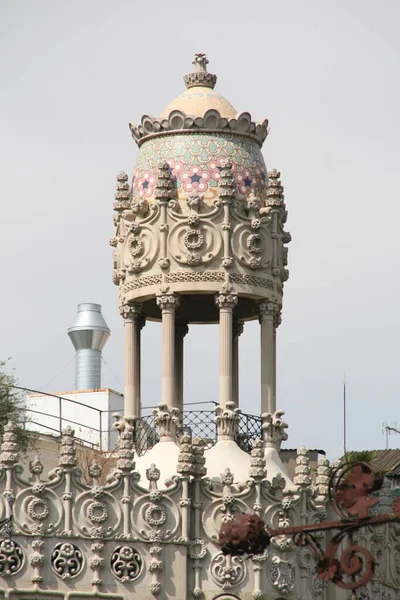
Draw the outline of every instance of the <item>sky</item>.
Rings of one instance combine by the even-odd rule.
[[[296,0],[169,2],[122,0],[0,0],[0,154],[1,168],[0,271],[1,275],[0,358],[11,357],[20,385],[49,392],[74,389],[74,350],[66,334],[80,302],[98,302],[112,333],[103,353],[103,385],[123,392],[123,325],[118,309],[117,289],[112,282],[112,249],[107,241],[114,232],[112,208],[116,173],[133,171],[138,150],[128,130],[128,121],[139,121],[142,114],[157,114],[184,89],[182,75],[191,71],[194,52],[207,52],[210,71],[218,75],[217,89],[240,111],[250,111],[256,121],[268,117],[271,131],[262,149],[267,166],[281,171],[292,241],[289,247],[289,279],[285,286],[283,320],[278,332],[278,407],[285,411],[289,437],[285,447],[323,448],[332,460],[343,452],[343,377],[347,376],[347,444],[351,450],[385,448],[382,424],[399,422],[400,259],[399,208],[400,3],[395,0]],[[218,326],[193,326],[185,340],[185,402],[218,401]],[[240,339],[240,404],[243,412],[257,414],[260,409],[259,323],[251,322]],[[143,331],[143,405],[148,406],[161,402],[161,333],[159,324],[149,322]],[[389,437],[389,447],[400,446],[400,435]]]

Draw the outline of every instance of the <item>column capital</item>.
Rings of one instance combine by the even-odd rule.
[[[233,322],[233,338],[239,338],[240,336],[243,332],[244,328],[244,324],[242,321],[235,319]]]
[[[176,337],[182,339],[187,335],[189,330],[188,323],[189,322],[178,320],[175,323],[175,325]]]
[[[178,308],[180,299],[177,295],[173,294],[161,294],[157,296],[156,301],[158,306],[162,312],[170,312],[174,311]]]
[[[160,438],[169,438],[176,439],[177,428],[180,426],[180,419],[181,411],[176,407],[170,407],[165,404],[161,404],[153,409],[154,422],[158,430]]]
[[[282,411],[278,410],[273,413],[263,413],[261,416],[262,424],[263,440],[265,447],[274,447],[279,450],[282,442],[288,439],[288,436],[285,430],[289,426],[283,421],[282,417],[285,413]]]
[[[214,408],[215,416],[215,422],[217,426],[217,431],[218,439],[234,439],[238,430],[241,411],[238,407],[237,409],[234,402],[230,401],[223,406],[219,405]]]
[[[279,325],[281,321],[281,309],[280,305],[276,302],[272,300],[266,300],[259,303],[258,306],[259,313],[259,317],[260,323],[263,318],[269,318],[273,319],[275,328]]]
[[[233,311],[238,302],[238,296],[233,293],[220,293],[215,296],[215,302],[219,310],[228,310]]]
[[[141,317],[142,309],[142,304],[132,304],[126,303],[128,304],[123,304],[119,306],[120,313],[124,320],[125,321],[137,321],[143,317]]]

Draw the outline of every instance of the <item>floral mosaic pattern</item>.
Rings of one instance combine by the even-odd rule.
[[[267,178],[266,169],[262,155],[257,143],[242,136],[230,134],[184,134],[165,136],[149,140],[142,145],[132,179],[132,200],[143,198],[149,200],[153,199],[157,165],[161,160],[165,160],[170,166],[171,172],[174,177],[178,198],[183,199],[190,193],[197,191],[204,196],[205,200],[211,201],[216,197],[218,188],[223,160],[230,159],[233,164],[233,173],[238,186],[238,192],[241,197],[246,197],[251,191],[261,196],[265,193]]]

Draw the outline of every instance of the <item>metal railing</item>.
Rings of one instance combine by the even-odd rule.
[[[41,411],[30,407],[22,408],[28,415],[27,423],[31,426],[39,426],[41,431],[46,430],[51,435],[61,436],[63,428],[67,425],[85,429],[93,433],[96,441],[92,441],[75,433],[75,439],[82,444],[103,451],[108,451],[112,448],[106,448],[103,439],[104,434],[110,435],[116,431],[112,428],[104,427],[103,415],[107,415],[107,423],[109,418],[109,413],[119,412],[123,413],[123,408],[110,410],[103,410],[66,397],[19,386],[11,386],[15,389],[33,393],[58,400],[57,414]],[[182,433],[183,429],[189,428],[193,436],[200,436],[209,448],[215,444],[217,437],[214,409],[206,410],[202,409],[192,410],[186,407],[211,405],[215,407],[218,403],[211,401],[184,403],[182,424],[177,433]],[[140,457],[160,440],[155,426],[153,411],[155,405],[142,407],[142,416],[135,420],[133,437],[136,454]],[[244,413],[241,413],[236,441],[240,448],[246,452],[250,452],[252,440],[262,436],[261,417]],[[67,417],[63,408],[63,402],[83,407],[87,410],[94,411],[95,415],[93,422],[97,422],[98,426],[89,425]],[[36,415],[55,419],[55,426],[41,422],[30,415]]]

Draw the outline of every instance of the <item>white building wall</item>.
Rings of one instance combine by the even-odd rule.
[[[35,394],[28,394],[26,400],[28,421],[27,428],[44,434],[57,436],[61,435],[62,429],[68,425],[72,426],[75,431],[75,436],[79,441],[105,451],[114,449],[116,440],[116,433],[112,429],[112,413],[117,412],[123,412],[123,395],[110,389],[106,388],[95,390],[83,390],[71,392],[63,392],[55,393],[51,396]]]

